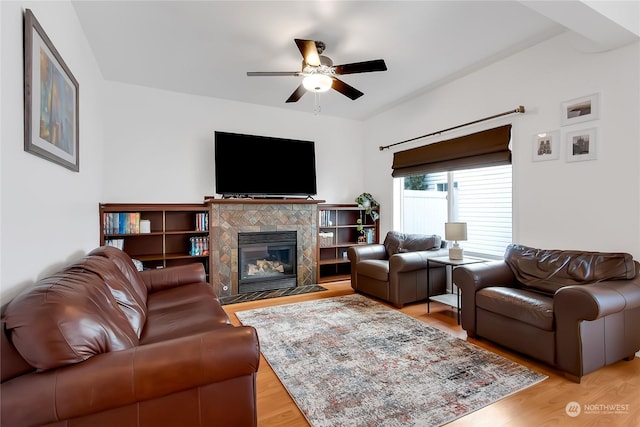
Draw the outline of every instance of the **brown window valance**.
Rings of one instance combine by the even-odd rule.
[[[394,153],[392,177],[404,177],[419,174],[502,165],[511,163],[511,153],[509,146],[511,135],[511,124],[460,137]]]

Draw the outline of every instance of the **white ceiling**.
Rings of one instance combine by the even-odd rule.
[[[284,103],[301,81],[301,77],[247,77],[246,71],[300,71],[302,57],[293,38],[320,40],[326,43],[325,55],[333,59],[336,65],[382,58],[387,63],[388,71],[340,76],[341,80],[365,93],[355,101],[333,90],[318,96],[323,115],[363,120],[451,79],[479,68],[569,29],[584,41],[583,35],[599,50],[637,39],[637,34],[613,22],[582,2],[572,1],[539,2],[519,1],[155,1],[98,1],[72,0],[104,78],[108,80],[185,93],[313,113],[315,96],[308,92],[296,103]],[[615,2],[627,7],[634,2]]]

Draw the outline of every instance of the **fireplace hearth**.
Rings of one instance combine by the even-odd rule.
[[[297,231],[271,231],[267,232],[238,232],[238,293],[244,293],[293,287],[297,287],[297,270],[296,266],[297,250]]]

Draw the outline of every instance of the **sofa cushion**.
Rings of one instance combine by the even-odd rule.
[[[135,291],[131,283],[111,259],[100,256],[95,256],[89,255],[71,266],[66,270],[77,269],[81,269],[89,271],[99,276],[111,292],[122,312],[124,313],[137,336],[139,338],[146,320],[146,304],[138,292]]]
[[[632,279],[636,276],[635,264],[631,255],[627,253],[614,253],[562,250],[544,250],[513,244],[506,247],[505,260],[518,280],[525,288],[549,294],[553,294],[559,289],[565,286],[590,284],[606,280]]]
[[[23,358],[31,365],[41,371],[80,362],[97,354],[132,348],[138,344],[138,337],[107,286],[97,274],[80,268],[70,268],[41,280],[11,301],[7,306],[3,316],[13,344]]]
[[[388,258],[398,253],[406,252],[423,251],[435,249],[439,249],[441,246],[441,237],[437,235],[411,234],[402,233],[395,231],[389,231],[387,234],[383,243],[386,249]]]
[[[146,302],[148,290],[146,285],[134,263],[130,256],[125,252],[112,246],[102,246],[91,251],[88,255],[97,255],[105,257],[111,260],[120,270],[125,276],[130,283],[132,287],[139,295],[143,302]]]
[[[206,283],[193,283],[171,288],[157,292],[148,294],[148,304],[147,321],[139,344],[144,345],[208,331],[218,327],[230,326],[229,319],[222,307],[212,287]]]

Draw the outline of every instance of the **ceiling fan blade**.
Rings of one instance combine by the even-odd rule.
[[[298,76],[302,73],[293,71],[291,72],[247,72],[247,76]]]
[[[306,64],[313,66],[318,66],[321,64],[318,52],[315,41],[310,40],[298,39],[294,39],[296,44],[302,55]]]
[[[333,76],[333,81],[332,88],[353,100],[354,100],[365,94],[358,90],[353,87],[334,77]]]
[[[306,92],[306,90],[302,84],[300,84],[296,89],[290,96],[286,101],[286,103],[297,102]]]
[[[381,58],[376,60],[366,61],[362,62],[346,64],[335,66],[335,73],[339,75],[348,74],[361,73],[365,72],[386,71],[387,69],[385,62]]]

